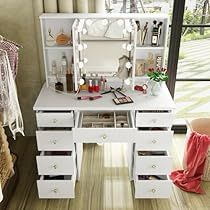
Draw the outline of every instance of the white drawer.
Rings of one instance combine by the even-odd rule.
[[[40,127],[73,127],[74,125],[74,123],[73,112],[38,112],[37,114],[36,112],[37,126]]]
[[[39,175],[70,175],[74,173],[75,163],[75,152],[73,151],[69,152],[67,153],[69,154],[61,154],[61,155],[57,152],[43,152],[39,155],[41,156],[36,156],[38,172]]]
[[[72,176],[70,175],[66,176],[64,176],[64,179],[58,180],[52,180],[48,178],[45,176],[41,176],[40,180],[37,180],[38,194],[40,199],[41,198],[49,199],[74,198],[75,196],[75,175]]]
[[[149,175],[154,174],[158,175],[161,174],[169,174],[172,168],[172,159],[168,154],[166,151],[152,151],[150,152],[146,151],[144,156],[139,154],[141,153],[138,151],[136,151],[135,154],[135,169],[134,174],[143,175],[141,174]]]
[[[136,127],[168,127],[172,126],[173,118],[173,114],[170,112],[137,112],[136,115]]]
[[[169,198],[171,194],[172,190],[172,186],[171,182],[168,178],[168,177],[164,175],[165,176],[160,176],[163,177],[163,180],[146,180],[140,176],[136,176],[134,181],[135,189],[135,198]]]
[[[56,131],[51,130],[47,131],[36,131],[36,135],[38,150],[41,151],[71,151],[74,149],[73,136],[72,131]]]
[[[164,129],[162,130],[139,130],[137,133],[136,146],[136,150],[138,151],[157,150],[170,150],[172,142],[173,132],[168,129]]]
[[[134,128],[134,123],[130,112],[124,111],[120,111],[118,112],[81,112],[77,118],[77,121],[76,126],[73,130],[73,139],[77,142],[85,142],[89,143],[91,142],[95,143],[95,142],[99,143],[106,142],[131,142],[135,140],[136,130],[136,128]]]

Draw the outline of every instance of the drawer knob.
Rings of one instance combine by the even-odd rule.
[[[55,187],[52,191],[52,192],[57,193],[58,191],[57,187],[56,189]]]
[[[152,119],[152,123],[156,123],[157,121],[157,119]]]
[[[157,143],[157,140],[152,140],[152,143],[155,144]]]
[[[57,140],[52,140],[51,143],[55,145],[57,144]]]
[[[57,169],[57,165],[55,163],[53,166],[54,169]]]
[[[57,119],[53,119],[53,123],[57,123]]]
[[[103,136],[102,134],[102,138],[104,141],[107,137],[107,135],[105,133]]]
[[[155,193],[156,191],[156,189],[152,189],[152,193]]]
[[[152,165],[152,167],[154,170],[157,166],[156,165]]]

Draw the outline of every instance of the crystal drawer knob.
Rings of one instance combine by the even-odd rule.
[[[57,123],[57,119],[53,119],[53,123]]]
[[[153,194],[154,193],[156,192],[156,189],[153,189],[151,190]]]
[[[52,140],[51,143],[55,145],[57,144],[57,140]]]
[[[102,134],[102,138],[104,141],[107,137],[107,135],[105,133],[103,136]]]
[[[55,187],[52,191],[52,192],[57,193],[58,191],[57,187],[56,189]]]
[[[57,169],[57,165],[55,163],[53,166],[54,169]]]
[[[152,140],[152,143],[155,144],[157,143],[157,140]]]
[[[152,165],[152,167],[154,170],[157,166],[156,165]]]
[[[152,123],[154,123],[154,125],[157,121],[157,119],[152,119]]]

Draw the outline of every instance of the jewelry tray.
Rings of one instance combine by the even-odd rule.
[[[83,112],[81,118],[81,122],[80,127],[85,128],[129,128],[131,124],[130,122],[129,113],[129,112],[124,111],[121,111],[117,112]]]

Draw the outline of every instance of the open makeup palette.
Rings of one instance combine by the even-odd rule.
[[[89,112],[83,112],[81,118],[82,116],[81,123],[81,127],[86,128],[128,128],[130,127],[129,114],[128,112],[101,112],[97,113]]]

